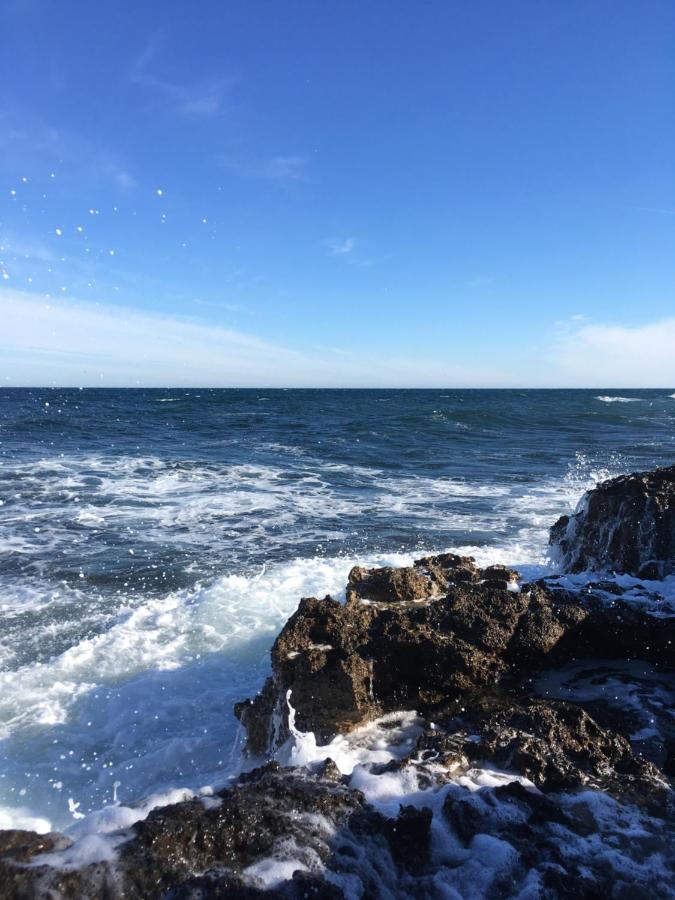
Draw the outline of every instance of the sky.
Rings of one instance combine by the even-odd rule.
[[[196,2],[2,0],[0,21],[0,384],[90,386],[675,387],[675,5],[669,0],[366,0],[203,0]]]

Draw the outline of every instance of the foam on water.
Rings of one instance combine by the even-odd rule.
[[[164,461],[158,457],[92,456],[42,460],[0,467],[0,494],[4,502],[0,517],[0,554],[23,557],[22,574],[44,566],[47,557],[62,558],[67,567],[74,548],[82,562],[79,567],[87,577],[89,554],[99,553],[102,540],[118,551],[133,540],[137,556],[153,556],[158,546],[199,551],[259,547],[286,546],[291,528],[295,542],[328,540],[348,533],[351,523],[369,516],[374,523],[398,517],[413,525],[418,521],[428,533],[437,530],[487,534],[508,525],[516,526],[533,543],[541,538],[540,526],[584,489],[607,474],[608,470],[596,472],[582,453],[564,479],[544,479],[528,492],[515,486],[480,483],[454,478],[386,474],[375,468],[303,460],[304,465],[291,469],[265,465],[227,465]]]
[[[74,798],[86,813],[111,800],[114,781],[120,782],[119,795],[133,799],[178,783],[197,785],[210,778],[224,778],[233,767],[228,754],[235,740],[237,726],[231,711],[234,702],[256,691],[268,667],[268,649],[281,626],[296,607],[301,595],[343,595],[348,572],[354,560],[303,559],[265,569],[253,577],[225,576],[211,584],[121,610],[109,628],[91,638],[81,640],[53,658],[0,673],[0,724],[1,754],[0,796],[8,811],[15,802],[24,818],[34,808],[49,816],[53,827],[64,827],[73,818],[67,800]],[[405,565],[413,560],[410,554],[391,554],[360,560],[365,564]]]
[[[448,550],[475,556],[480,566],[495,562],[519,566],[527,579],[550,572],[546,551],[546,530],[556,515],[570,510],[583,490],[605,475],[580,454],[564,479],[546,479],[528,491],[443,477],[393,476],[371,467],[309,462],[307,452],[297,452],[303,471],[263,466],[172,463],[155,456],[59,458],[4,467],[0,531],[10,542],[20,527],[22,547],[9,557],[31,563],[6,576],[3,594],[4,631],[0,644],[0,802],[9,821],[15,808],[18,821],[36,817],[59,829],[75,821],[70,800],[86,815],[112,801],[115,782],[123,803],[179,786],[191,788],[225,778],[237,766],[235,702],[254,693],[266,676],[269,645],[302,596],[342,596],[351,565],[406,565],[424,553]],[[423,523],[428,534],[455,517],[461,542],[428,544],[419,550],[309,555],[200,579],[204,551],[231,552],[239,536],[269,558],[275,545],[287,546],[362,522],[397,518]],[[189,585],[162,593],[152,585],[164,583],[176,552],[187,545],[196,555],[182,559],[174,579]],[[112,590],[100,576],[101,539],[111,542]],[[63,560],[63,578],[53,579],[54,560]],[[274,517],[274,529],[264,527],[268,516]],[[134,580],[138,565],[144,574]]]
[[[618,417],[633,429],[622,442],[596,438],[596,421],[616,421],[617,414],[587,395],[500,394],[494,396],[453,393],[379,396],[283,392],[267,395],[169,390],[162,392],[72,392],[59,398],[38,392],[0,399],[0,561],[2,565],[0,672],[0,823],[40,829],[73,827],[81,837],[118,827],[143,810],[144,797],[171,797],[174,790],[197,792],[206,784],[222,784],[240,765],[233,703],[254,694],[268,672],[270,644],[302,595],[342,595],[349,569],[356,563],[403,565],[425,554],[447,550],[474,555],[481,566],[494,562],[517,566],[527,579],[551,572],[546,545],[548,528],[559,515],[570,512],[587,488],[646,459],[652,465],[672,437],[663,391],[661,412],[651,403],[626,405]],[[394,809],[396,785],[368,781],[367,761],[395,751],[386,729],[331,749],[347,770],[350,759],[374,801]],[[662,424],[629,423],[633,411],[666,418]],[[297,739],[295,753],[312,753],[306,737]],[[625,458],[639,444],[640,455]]]
[[[282,763],[316,769],[327,758],[334,760],[350,787],[360,790],[369,804],[387,818],[395,818],[403,805],[429,809],[432,814],[431,828],[433,880],[438,896],[475,900],[489,895],[505,879],[522,878],[522,858],[516,846],[492,834],[478,833],[468,845],[454,832],[443,812],[448,798],[463,802],[468,792],[477,811],[488,822],[506,829],[524,824],[527,816],[517,803],[498,798],[493,789],[515,781],[534,793],[538,789],[525,777],[488,767],[465,767],[458,762],[454,770],[414,754],[401,768],[382,765],[409,756],[422,727],[414,711],[390,714],[320,746],[313,735],[297,730],[290,691],[287,697],[291,736],[277,756]],[[556,799],[566,811],[594,827],[577,834],[553,822],[546,825],[546,841],[556,845],[561,859],[598,864],[600,871],[610,870],[616,879],[625,878],[635,884],[670,879],[667,863],[647,850],[643,855],[635,849],[635,840],[654,838],[663,825],[630,804],[623,804],[594,790],[574,794],[558,794]],[[418,896],[414,884],[408,892],[385,848],[365,850],[352,840],[350,847],[351,870],[340,863],[337,871],[327,870],[319,859],[308,860],[297,845],[278,842],[272,855],[255,863],[245,873],[253,878],[262,877],[266,886],[278,885],[298,869],[322,872],[350,898],[361,898],[365,883],[376,881],[382,896]],[[541,895],[540,873],[533,871],[526,873],[519,897],[535,899]],[[343,833],[338,844],[344,847],[351,840]]]
[[[596,397],[596,399],[606,403],[617,403],[640,402],[643,398],[616,396],[601,395]]]

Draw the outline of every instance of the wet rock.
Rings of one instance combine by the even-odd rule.
[[[483,789],[470,793],[452,786],[445,799],[442,815],[470,853],[486,846],[493,853],[511,852],[508,877],[498,885],[496,879],[488,896],[566,898],[643,897],[646,891],[659,898],[671,898],[675,887],[672,865],[675,857],[671,828],[665,827],[662,819],[639,813],[634,807],[622,806],[591,791],[574,794],[542,794],[535,789],[514,782],[492,789]],[[489,855],[482,858],[490,865]]]
[[[428,864],[430,856],[430,832],[432,820],[432,810],[425,807],[418,809],[412,806],[402,806],[396,819],[383,819],[382,830],[390,846],[393,859],[400,865],[412,871],[420,871]]]
[[[675,466],[623,476],[604,482],[587,494],[574,515],[562,517],[550,530],[550,543],[559,549],[564,570],[572,573],[587,570],[622,572],[643,578],[661,578],[675,571]]]
[[[382,602],[410,602],[426,599],[438,593],[437,584],[425,573],[417,567],[367,569],[360,567],[355,567],[349,572],[347,592],[348,598],[356,598]]]
[[[476,721],[469,718],[473,738],[464,744],[463,751],[472,761],[486,760],[505,770],[518,772],[546,792],[593,786],[606,790],[620,798],[628,797],[634,802],[649,804],[652,811],[664,810],[669,791],[665,780],[655,765],[636,756],[625,738],[599,725],[579,706],[569,703],[542,700],[521,704],[513,703]]]
[[[255,756],[262,756],[267,753],[269,747],[277,741],[279,737],[274,734],[275,710],[278,699],[272,680],[268,679],[260,693],[254,698],[235,704],[234,713],[246,730],[247,736],[247,746],[250,753]]]
[[[344,782],[344,778],[340,770],[332,758],[328,757],[320,765],[317,770],[317,775],[324,780],[329,782],[340,783]]]
[[[360,805],[361,797],[343,786],[313,778],[299,769],[293,772],[271,765],[257,770],[231,788],[216,795],[221,804],[205,809],[199,800],[154,810],[144,822],[134,826],[135,838],[120,850],[120,861],[137,896],[147,896],[159,886],[167,889],[194,873],[212,868],[215,864],[239,872],[261,859],[281,854],[279,843],[303,846],[304,854],[299,869],[328,856],[327,832]]]
[[[594,595],[580,595],[541,583],[525,584],[519,592],[507,589],[503,569],[498,580],[487,577],[468,560],[466,569],[458,556],[448,568],[446,557],[422,559],[425,571],[470,571],[472,580],[447,585],[444,596],[411,603],[409,594],[402,600],[364,603],[358,592],[369,580],[361,571],[353,580],[351,596],[344,605],[332,599],[304,598],[277,638],[272,651],[272,674],[259,697],[235,709],[250,734],[248,748],[253,755],[267,752],[287,739],[288,697],[296,711],[296,725],[302,731],[313,731],[321,743],[383,713],[404,709],[428,712],[495,684],[584,656],[657,659],[662,664],[675,663],[675,621],[654,618],[620,598],[610,604]],[[390,570],[375,570],[378,585],[391,585]],[[397,585],[414,583],[408,577]]]
[[[205,805],[199,798],[155,809],[145,820],[134,825],[117,851],[117,861],[67,871],[42,864],[34,838],[0,832],[0,845],[6,848],[8,856],[0,860],[0,898],[7,900],[47,897],[151,900],[168,897],[256,897],[264,885],[245,870],[262,859],[297,862],[297,870],[316,875],[331,852],[331,835],[336,828],[347,823],[351,814],[362,807],[363,799],[359,792],[300,770],[287,770],[273,763],[246,774],[233,787],[215,794],[215,802]],[[297,881],[295,894],[287,885],[278,896],[289,897],[315,896],[302,892],[311,889],[312,881],[303,876]],[[58,848],[60,835],[43,841],[44,851]],[[35,867],[27,869],[20,864],[26,856],[26,847]]]
[[[72,841],[63,835],[57,833],[39,834],[35,832],[22,830],[6,830],[0,832],[0,859],[8,857],[18,862],[27,863],[38,854],[62,850],[71,845]]]
[[[399,568],[387,567],[370,569],[355,567],[349,572],[347,591],[348,600],[362,599],[368,601],[384,603],[417,602],[444,595],[451,586],[487,581],[504,586],[508,583],[518,581],[519,573],[502,566],[496,565],[481,569],[475,564],[473,557],[465,557],[450,553],[435,556],[418,559],[412,566]]]

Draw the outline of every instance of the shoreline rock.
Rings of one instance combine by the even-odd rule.
[[[368,720],[396,710],[412,708],[429,715],[440,706],[455,703],[490,686],[522,679],[525,675],[585,658],[644,659],[675,667],[675,619],[657,619],[618,596],[610,604],[592,592],[580,594],[535,581],[510,590],[511,581],[486,579],[471,558],[453,557],[449,571],[444,557],[428,557],[405,569],[351,570],[346,605],[331,598],[304,598],[275,641],[271,652],[272,674],[257,697],[236,705],[235,712],[247,731],[249,752],[255,756],[274,753],[289,737],[287,695],[290,690],[298,729],[314,733],[322,744]],[[441,574],[432,583],[421,579],[419,572],[430,569]],[[445,580],[443,595],[437,595],[437,586]],[[460,571],[462,577],[451,581],[451,574]]]
[[[574,515],[561,517],[551,528],[549,544],[559,550],[562,570],[569,572],[592,571],[613,571],[647,579],[660,579],[675,572],[675,465],[623,476],[604,482],[586,494]]]

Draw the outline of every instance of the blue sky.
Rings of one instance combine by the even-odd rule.
[[[501,386],[675,385],[675,118],[673,112],[675,5],[667,1],[384,2],[138,2],[126,4],[5,0],[0,11],[0,314],[0,376],[6,384]]]

